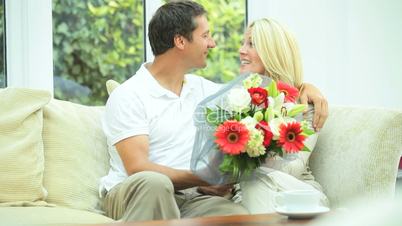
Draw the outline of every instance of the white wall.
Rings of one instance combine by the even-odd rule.
[[[402,0],[303,0],[249,0],[249,21],[263,17],[271,17],[287,25],[298,39],[303,59],[305,80],[318,86],[329,100],[330,104],[349,105],[375,106],[402,109]]]

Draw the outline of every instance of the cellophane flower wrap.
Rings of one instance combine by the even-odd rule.
[[[276,82],[268,77],[257,74],[245,74],[224,86],[216,93],[200,102],[194,114],[194,122],[197,129],[191,162],[191,170],[202,179],[212,184],[221,184],[237,182],[243,177],[251,176],[256,168],[263,164],[267,157],[278,155],[285,159],[292,159],[300,151],[310,151],[304,144],[305,139],[314,133],[310,125],[299,117],[308,106],[296,103],[299,93],[295,87],[281,82]]]

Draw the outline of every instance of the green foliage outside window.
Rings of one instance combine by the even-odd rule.
[[[211,33],[216,43],[216,47],[210,50],[207,61],[207,68],[197,70],[192,73],[202,76],[210,80],[220,83],[228,82],[238,75],[239,69],[239,55],[238,51],[242,40],[245,24],[246,0],[221,0],[217,1],[205,0],[193,0],[202,5],[206,10]],[[174,0],[166,0],[163,2],[176,1]]]
[[[207,63],[207,68],[198,70],[193,73],[197,74],[216,82],[228,82],[238,75],[239,69],[239,55],[238,51],[242,40],[245,24],[245,0],[222,0],[218,1],[204,0],[194,0],[204,6],[208,13],[208,20],[212,35],[215,41],[217,46],[209,52]]]
[[[91,105],[103,105],[108,97],[105,87],[105,83],[109,78],[121,82],[132,76],[142,63],[144,47],[143,8],[141,0],[53,0],[53,41],[55,98]],[[237,76],[239,67],[238,50],[241,42],[245,19],[245,0],[222,0],[218,1],[202,0],[195,0],[205,7],[208,12],[208,18],[213,38],[217,42],[217,47],[211,50],[208,57],[208,66],[204,69],[192,72],[217,82],[227,82]]]
[[[143,61],[143,37],[144,33],[143,24],[143,8],[141,0],[87,0],[83,1],[71,0],[53,0],[53,45],[55,96],[57,98],[85,104],[100,105],[104,104],[108,96],[105,87],[105,82],[110,79],[122,82],[134,74]]]

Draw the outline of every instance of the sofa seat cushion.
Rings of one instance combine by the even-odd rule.
[[[113,222],[113,219],[107,217],[102,215],[86,211],[80,210],[76,210],[67,208],[55,207],[0,207],[0,213],[1,219],[0,221],[2,225],[34,225],[53,224],[57,225],[64,224],[95,224],[108,223]]]
[[[108,173],[109,167],[109,157],[107,149],[106,139],[103,133],[100,119],[103,111],[103,107],[91,107],[53,99],[44,107],[44,131],[43,135],[45,155],[44,185],[48,192],[47,202],[62,207],[67,207],[101,213],[102,206],[98,191],[100,178]]]
[[[48,103],[51,97],[49,92],[38,90],[19,88],[8,88],[0,90],[0,206],[15,205],[47,205],[43,201],[46,197],[47,193],[43,186],[44,158],[44,154],[42,137],[43,121],[42,117],[43,113],[42,109],[44,105]]]

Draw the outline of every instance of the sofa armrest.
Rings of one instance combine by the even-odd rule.
[[[368,198],[394,198],[395,186],[398,164],[402,149],[402,111],[392,110],[388,109],[332,106],[330,109],[330,115],[324,127],[320,133],[318,141],[310,160],[310,166],[317,180],[321,184],[333,207],[344,206],[353,199],[364,196]]]

